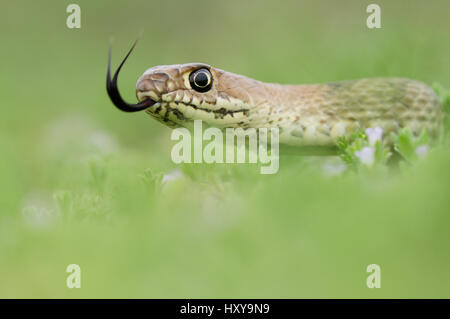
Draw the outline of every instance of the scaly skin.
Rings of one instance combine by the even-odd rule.
[[[234,127],[250,128],[275,127],[280,128],[280,143],[297,146],[333,146],[340,137],[365,128],[378,126],[384,129],[384,136],[408,126],[414,134],[418,134],[424,127],[432,138],[438,135],[443,117],[443,113],[436,94],[425,84],[413,80],[398,78],[373,78],[324,84],[302,85],[285,85],[265,83],[198,63],[178,65],[159,66],[148,69],[137,82],[137,96],[140,102],[150,97],[156,103],[145,111],[170,127],[190,127],[194,119],[203,120],[207,125],[221,128]],[[200,68],[207,68],[213,76],[213,86],[208,92],[200,93],[192,89],[189,80],[189,75]]]

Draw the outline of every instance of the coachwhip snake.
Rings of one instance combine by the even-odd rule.
[[[303,85],[286,85],[265,83],[219,69],[206,64],[194,63],[156,66],[146,70],[136,83],[137,104],[128,104],[120,96],[117,86],[117,76],[124,63],[134,48],[135,43],[122,62],[111,80],[110,71],[111,49],[109,53],[107,81],[107,91],[112,101],[119,109],[129,112],[144,110],[153,117],[171,127],[189,127],[194,120],[201,120],[209,126],[221,128],[262,128],[279,127],[280,144],[299,146],[334,146],[338,138],[369,127],[381,127],[386,135],[405,127],[409,128],[413,134],[419,134],[422,129],[426,129],[431,137],[437,136],[443,119],[442,108],[436,95],[433,90],[421,82],[402,78],[372,78],[323,84]]]

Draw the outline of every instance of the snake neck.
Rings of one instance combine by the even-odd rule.
[[[339,138],[370,127],[381,127],[386,137],[404,127],[410,128],[413,134],[419,135],[422,129],[426,129],[432,138],[437,136],[441,128],[443,117],[442,108],[434,91],[423,83],[407,79],[397,78],[376,78],[334,83],[310,85],[296,85],[262,84],[259,106],[251,109],[249,126],[260,127],[278,127],[280,131],[280,143],[291,145],[304,145],[325,146],[334,145]]]

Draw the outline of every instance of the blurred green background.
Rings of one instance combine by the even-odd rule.
[[[382,8],[382,29],[366,28],[366,6],[374,1],[99,1],[16,1],[2,2],[0,17],[1,47],[0,104],[0,298],[30,297],[53,298],[112,297],[135,298],[186,298],[251,297],[290,298],[347,297],[367,298],[450,297],[450,148],[447,142],[433,149],[425,159],[402,170],[379,171],[362,174],[346,173],[331,177],[323,171],[328,159],[282,156],[278,175],[260,175],[256,165],[175,165],[170,158],[170,130],[143,113],[127,114],[116,110],[106,95],[105,78],[109,38],[114,37],[113,66],[117,65],[141,30],[146,31],[122,73],[119,86],[125,99],[133,102],[136,79],[148,68],[155,65],[200,62],[265,81],[284,83],[313,83],[382,76],[401,76],[450,87],[450,3],[446,1],[376,1]],[[66,28],[66,6],[72,2],[81,5],[81,29]],[[82,289],[66,288],[66,266],[73,263],[81,266]],[[366,266],[373,263],[381,265],[381,289],[366,288]]]

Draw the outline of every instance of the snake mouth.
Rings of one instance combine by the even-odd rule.
[[[125,112],[135,112],[147,109],[148,107],[153,106],[156,102],[152,99],[148,97],[144,100],[136,104],[131,104],[124,101],[120,94],[118,89],[117,82],[118,76],[121,69],[127,59],[133,50],[137,43],[137,39],[115,72],[113,77],[111,80],[111,55],[112,49],[110,44],[108,55],[108,62],[107,73],[106,86],[107,92],[111,100],[116,107],[121,110]]]

